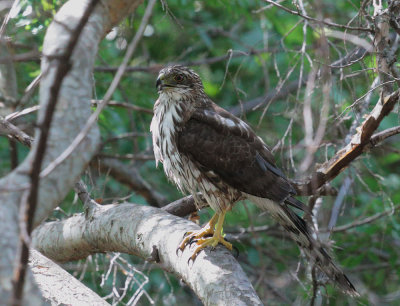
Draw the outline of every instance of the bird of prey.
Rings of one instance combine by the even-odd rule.
[[[183,250],[187,245],[195,243],[196,247],[191,257],[193,261],[201,250],[208,246],[214,247],[220,243],[232,251],[232,245],[223,238],[222,228],[226,212],[238,201],[248,199],[267,212],[284,228],[314,264],[345,292],[353,296],[357,295],[355,288],[339,267],[337,267],[316,236],[312,226],[310,226],[292,210],[290,206],[306,211],[308,207],[294,197],[296,192],[282,171],[276,166],[273,155],[261,138],[257,136],[248,124],[217,105],[206,95],[201,79],[192,69],[175,64],[161,70],[156,83],[159,97],[154,106],[154,114],[150,129],[152,133],[154,152],[157,164],[162,161],[166,176],[177,185],[182,192],[191,193],[197,202],[199,191],[216,214],[211,219],[201,230],[187,234],[177,250]]]

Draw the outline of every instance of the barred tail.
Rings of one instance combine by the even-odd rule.
[[[254,196],[248,194],[248,198],[256,204],[260,208],[269,212],[274,219],[287,230],[291,237],[299,246],[313,263],[345,293],[351,296],[359,296],[355,288],[340,268],[335,265],[331,257],[325,249],[323,248],[314,231],[311,227],[285,204],[279,204],[268,199]],[[292,202],[287,204],[291,205]]]

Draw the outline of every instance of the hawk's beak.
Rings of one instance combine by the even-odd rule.
[[[158,92],[160,92],[163,88],[165,84],[164,83],[165,76],[164,73],[161,73],[158,77],[156,83],[156,87]]]
[[[157,90],[160,91],[162,86],[162,82],[161,78],[157,78],[156,85]]]

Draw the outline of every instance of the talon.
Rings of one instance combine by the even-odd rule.
[[[190,265],[191,260],[193,265],[195,261],[195,260],[197,257],[198,256],[193,257],[192,255],[191,258],[190,256],[187,262],[187,265]]]
[[[186,233],[182,236],[185,237],[186,237],[192,234],[194,232],[189,231],[188,232],[184,232]]]
[[[178,247],[176,250],[176,255],[179,256],[179,252],[180,250],[183,254],[183,250]]]
[[[186,244],[189,245],[190,248],[192,245],[192,244],[196,244],[198,240],[193,238],[194,239],[190,239],[192,240],[188,242],[190,243]]]
[[[195,257],[195,255],[191,255],[193,256],[190,256],[187,262],[188,266],[192,260],[192,263],[193,265],[197,257],[197,254]]]
[[[181,250],[183,252],[185,248],[189,245],[190,248],[194,244],[196,245],[194,250],[192,254],[188,260],[189,265],[191,260],[194,263],[199,253],[205,248],[210,246],[214,250],[217,245],[221,244],[231,251],[233,250],[232,244],[225,240],[222,233],[222,226],[225,215],[225,212],[220,214],[215,214],[207,224],[200,230],[195,232],[191,232],[186,234],[177,251]]]

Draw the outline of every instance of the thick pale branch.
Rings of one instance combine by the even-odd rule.
[[[59,266],[35,250],[30,250],[30,264],[33,275],[44,297],[49,301],[57,305],[94,305],[98,306],[105,305],[110,305],[98,295],[90,289],[82,284],[82,283]]]
[[[98,44],[106,32],[124,16],[138,6],[142,1],[102,1],[90,18],[79,39],[72,56],[71,67],[68,74],[63,80],[47,143],[47,148],[43,163],[43,167],[47,165],[60,155],[82,129],[91,113],[90,104],[92,89],[92,71]],[[8,192],[0,192],[0,232],[5,233],[0,238],[0,247],[3,251],[0,261],[0,296],[7,301],[12,286],[11,281],[14,261],[17,250],[17,240],[19,236],[19,221],[18,207],[23,197],[23,191],[29,184],[29,171],[38,146],[37,140],[33,143],[31,152],[22,164],[7,176],[0,180],[0,190]],[[34,225],[39,224],[58,204],[66,195],[96,151],[99,140],[99,129],[95,128],[88,132],[84,141],[62,165],[47,176],[41,179],[38,190],[39,196],[38,206],[35,215]],[[62,7],[55,17],[55,21],[50,25],[45,38],[43,47],[42,76],[40,92],[40,101],[41,107],[38,116],[38,122],[42,122],[53,86],[56,73],[57,65],[52,65],[53,60],[63,56],[74,29],[78,23],[89,1],[71,0]]]
[[[177,247],[185,232],[200,228],[192,222],[174,216],[155,208],[125,203],[118,205],[89,205],[86,215],[81,214],[62,221],[45,223],[37,228],[33,234],[34,247],[51,259],[62,262],[84,258],[89,255],[99,252],[115,251],[138,255],[150,261],[158,262],[162,268],[175,274],[193,289],[205,305],[260,305],[261,303],[243,270],[230,253],[223,247],[219,246],[213,251],[208,249],[200,253],[195,262],[188,264],[190,253],[187,249],[181,254],[176,254]]]
[[[56,68],[54,72],[54,79],[50,89],[50,93],[45,101],[46,107],[44,114],[39,122],[40,131],[37,136],[37,140],[29,173],[30,188],[26,198],[22,200],[20,212],[21,217],[24,221],[24,228],[20,240],[18,262],[14,272],[13,299],[13,305],[18,305],[22,299],[26,272],[26,267],[29,257],[29,244],[24,237],[30,235],[33,228],[33,224],[36,208],[38,204],[40,177],[40,172],[47,149],[47,141],[49,137],[50,126],[53,120],[54,115],[59,95],[63,80],[68,73],[71,67],[70,60],[81,33],[87,23],[90,16],[93,12],[99,0],[91,0],[73,31],[62,55],[49,60]]]

